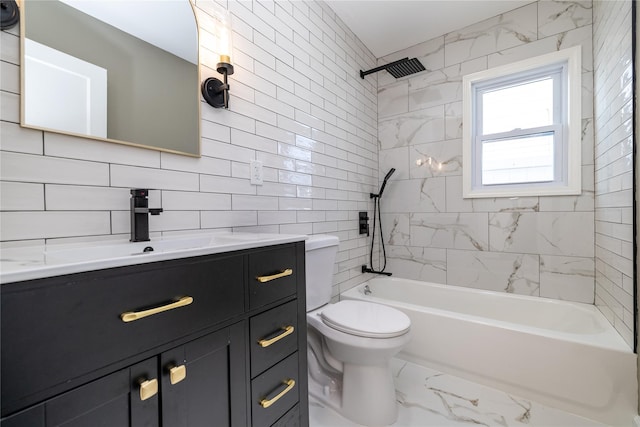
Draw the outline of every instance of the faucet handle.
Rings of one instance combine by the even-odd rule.
[[[163,208],[149,208],[148,211],[150,215],[159,215],[162,211],[163,213]]]

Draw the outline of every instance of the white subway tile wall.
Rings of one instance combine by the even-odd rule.
[[[448,284],[589,303],[594,303],[595,286],[594,237],[594,176],[592,86],[592,1],[545,1],[536,2],[379,59],[380,64],[404,57],[418,57],[426,68],[424,72],[396,80],[385,72],[381,73],[378,82],[378,125],[380,177],[393,166],[396,170],[382,200],[384,235],[388,245],[388,270],[399,276]],[[551,52],[575,45],[582,45],[583,93],[583,191],[580,196],[473,199],[462,199],[462,75]]]
[[[230,10],[232,17],[235,73],[230,77],[231,97],[229,110],[214,109],[201,100],[202,158],[193,158],[19,127],[20,98],[19,73],[19,26],[1,33],[0,130],[1,187],[0,238],[2,245],[99,239],[129,234],[129,188],[151,187],[150,206],[165,208],[163,213],[150,219],[151,236],[227,229],[301,234],[330,233],[339,236],[341,243],[334,283],[334,296],[366,279],[359,267],[367,261],[368,238],[358,235],[357,212],[372,210],[369,194],[377,184],[378,165],[376,77],[360,79],[359,70],[375,67],[376,59],[324,3],[308,1],[279,1],[273,2],[220,0],[217,5]],[[195,7],[200,28],[201,79],[214,75],[218,57],[207,48],[214,9],[214,0],[196,0]],[[249,184],[249,161],[263,162],[264,186]]]
[[[633,346],[633,279],[633,181],[633,160],[632,155],[633,137],[632,34],[631,30],[632,8],[630,1],[620,2],[595,1],[593,10],[594,104],[595,150],[595,238],[596,304],[629,344]]]
[[[0,130],[1,184],[0,240],[6,245],[106,238],[129,233],[128,188],[154,187],[149,205],[162,206],[166,212],[150,221],[152,236],[219,229],[308,234],[332,233],[341,239],[334,279],[333,296],[363,281],[360,266],[368,262],[368,239],[357,234],[358,211],[372,211],[370,196],[390,167],[396,168],[382,201],[384,233],[389,260],[387,270],[406,278],[597,304],[631,346],[633,329],[632,300],[631,43],[630,2],[582,1],[539,1],[384,57],[377,60],[322,1],[254,1],[216,0],[217,5],[229,9],[232,17],[235,73],[230,78],[232,96],[229,110],[211,108],[201,100],[202,158],[197,159],[28,129],[19,127],[19,28],[1,32]],[[582,45],[583,77],[583,193],[579,196],[463,200],[461,192],[462,75],[577,45]],[[194,0],[200,26],[201,79],[216,75],[217,56],[207,48],[214,0]],[[360,79],[358,71],[407,56],[420,58],[427,71],[396,80],[385,71]],[[254,159],[263,163],[264,185],[256,186],[249,183],[249,162]]]

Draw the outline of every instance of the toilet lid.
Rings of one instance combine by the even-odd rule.
[[[399,336],[405,334],[410,329],[410,320],[408,316],[399,310],[383,305],[364,301],[347,300],[328,305],[321,313],[321,317],[324,323],[335,329],[349,334],[363,337],[378,338],[389,338]]]

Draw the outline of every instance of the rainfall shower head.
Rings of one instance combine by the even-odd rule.
[[[367,71],[360,70],[360,75],[362,79],[369,74],[384,70],[388,71],[393,77],[398,78],[407,76],[425,70],[425,68],[417,58],[410,59],[408,58],[404,58]]]

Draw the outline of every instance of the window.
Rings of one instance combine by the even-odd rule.
[[[466,198],[581,194],[581,69],[580,46],[469,75],[463,78],[463,121],[464,125],[463,142],[463,195]]]

